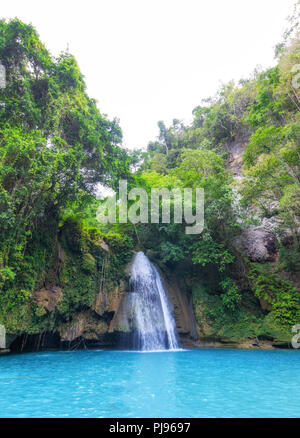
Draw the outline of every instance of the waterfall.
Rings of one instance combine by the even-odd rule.
[[[177,349],[178,345],[175,321],[171,312],[167,297],[158,271],[143,252],[138,252],[135,256],[131,269],[131,291],[128,295],[128,309],[133,331],[132,348],[139,350],[170,350]]]

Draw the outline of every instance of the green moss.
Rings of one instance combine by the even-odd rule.
[[[34,304],[31,296],[31,292],[43,286],[47,279],[47,275],[53,265],[56,252],[56,237],[57,223],[54,218],[53,220],[43,224],[32,235],[30,241],[28,241],[24,254],[15,254],[15,259],[11,260],[12,265],[6,269],[6,278],[0,286],[1,291],[0,296],[0,323],[6,327],[6,331],[11,333],[36,330],[37,333],[41,327],[36,317]]]
[[[95,227],[84,227],[78,220],[66,220],[59,230],[59,241],[64,253],[64,260],[62,264],[58,259],[57,232],[57,223],[53,223],[49,230],[40,229],[33,235],[23,259],[20,260],[17,269],[6,269],[5,286],[0,295],[0,324],[4,324],[8,333],[37,333],[47,330],[53,330],[61,324],[72,319],[79,310],[92,307],[100,287],[100,282],[105,282],[108,291],[113,289],[114,285],[118,284],[123,276],[124,266],[130,259],[132,255],[132,241],[126,236],[119,233],[104,233]],[[55,311],[50,312],[37,306],[32,296],[32,292],[48,284],[62,287],[63,292],[62,299],[58,304]],[[109,247],[108,253],[103,247],[104,240]]]
[[[265,316],[262,322],[261,326],[261,330],[259,334],[262,337],[266,336],[265,337],[269,338],[269,337],[279,342],[290,342],[292,337],[292,333],[290,327],[284,327],[280,324],[279,324],[274,312],[271,312]]]
[[[257,310],[257,314],[252,314],[242,307],[233,312],[225,306],[222,299],[222,295],[209,295],[204,288],[200,286],[193,288],[193,298],[196,320],[200,328],[204,331],[205,335],[217,338],[221,338],[236,342],[249,338],[253,338],[259,334],[259,329],[262,319],[262,314],[259,308]]]
[[[224,305],[222,300],[221,295],[211,295],[207,292],[206,288],[198,284],[193,290],[193,298],[196,321],[206,336],[234,342],[241,342],[245,340],[257,337],[261,339],[269,339],[278,342],[290,342],[292,336],[290,328],[288,325],[283,326],[278,320],[278,316],[275,310],[265,315],[257,302],[256,306],[252,301],[251,306],[244,293],[242,306],[234,312],[230,312]]]
[[[94,273],[97,268],[97,266],[95,258],[89,253],[84,253],[82,259],[82,268],[88,272]]]
[[[288,328],[299,322],[300,318],[300,296],[298,291],[294,288],[290,282],[283,280],[275,273],[268,269],[268,266],[262,266],[254,262],[251,266],[249,277],[252,283],[253,289],[256,296],[263,299],[268,303],[269,303],[273,311],[274,319],[284,328]]]

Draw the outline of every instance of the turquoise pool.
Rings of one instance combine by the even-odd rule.
[[[137,352],[88,350],[71,352],[61,351],[18,354],[0,357],[0,417],[6,417],[257,417],[298,417],[300,413],[300,352],[295,350],[287,351],[255,351],[224,349],[200,349],[169,352],[156,352],[143,353]]]

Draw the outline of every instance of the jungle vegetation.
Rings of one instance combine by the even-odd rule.
[[[0,22],[0,59],[6,70],[7,85],[0,92],[0,319],[11,331],[39,331],[50,317],[35,307],[32,292],[50,282],[58,243],[70,252],[70,263],[55,281],[67,290],[66,299],[58,310],[61,318],[70,319],[77,310],[91,304],[104,257],[98,244],[103,240],[111,246],[111,279],[118,280],[122,267],[130,259],[133,249],[150,250],[160,263],[172,270],[181,269],[185,277],[192,279],[191,289],[197,314],[197,303],[207,303],[207,320],[212,322],[217,332],[233,324],[242,332],[246,323],[249,329],[246,335],[260,335],[267,323],[286,330],[300,320],[300,46],[299,2],[282,42],[276,47],[276,65],[266,70],[255,70],[250,79],[224,84],[214,96],[205,100],[193,110],[193,121],[188,126],[175,118],[170,126],[158,121],[159,134],[156,140],[149,142],[147,150],[126,151],[122,146],[122,134],[117,120],[110,120],[99,111],[96,101],[87,95],[85,82],[74,57],[66,51],[55,59],[41,42],[35,28],[16,19]],[[130,186],[166,188],[202,187],[205,192],[205,226],[201,235],[186,235],[183,224],[98,224],[95,213],[100,202],[96,195],[98,183],[117,189],[119,179],[127,179]],[[261,223],[265,219],[273,218],[279,256],[275,262],[254,263],[238,251],[234,242],[248,225]],[[229,161],[231,149],[242,136],[248,140],[243,154],[241,175],[237,178],[230,169]],[[269,303],[269,314],[258,307],[259,299]],[[74,275],[75,270],[83,275],[77,286]],[[87,284],[81,294],[82,284]]]

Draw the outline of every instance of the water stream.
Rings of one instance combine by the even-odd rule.
[[[132,340],[132,348],[135,350],[149,351],[162,350],[171,350],[178,349],[178,342],[175,322],[172,313],[171,308],[158,271],[143,252],[138,252],[135,256],[131,269],[131,287],[132,291],[128,294],[128,311],[131,318],[133,331]]]

